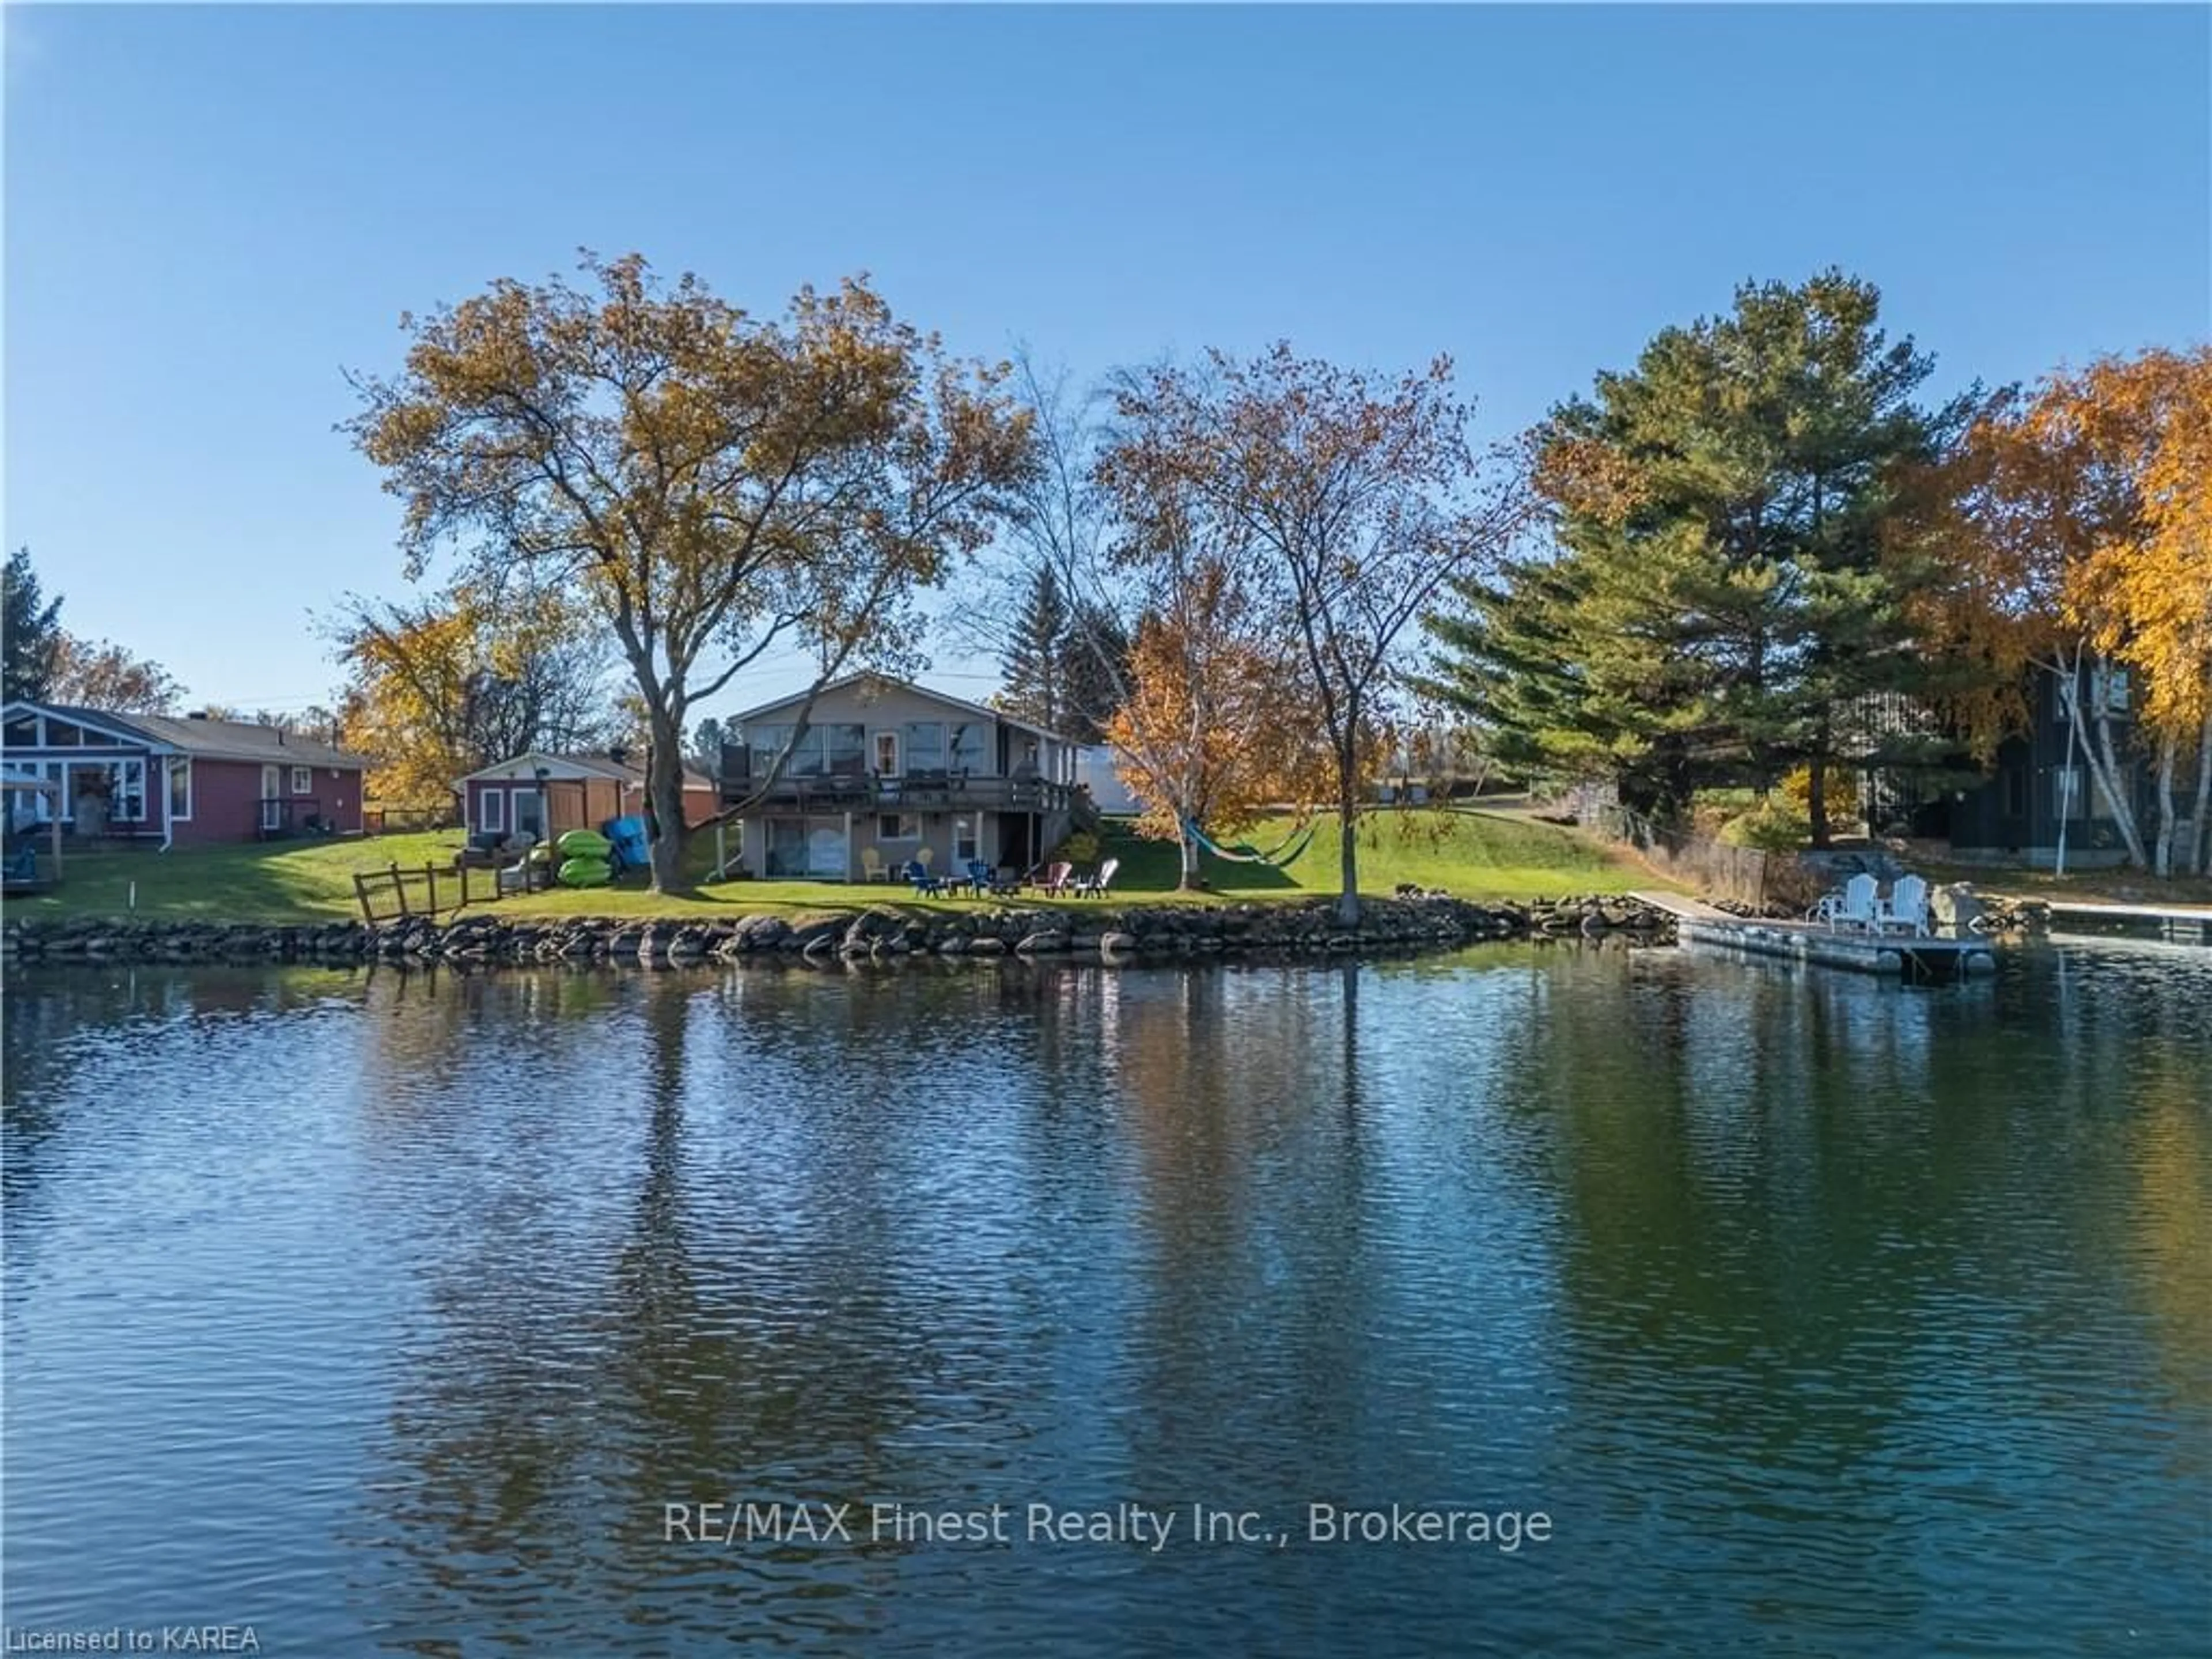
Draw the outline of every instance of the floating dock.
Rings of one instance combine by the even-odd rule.
[[[2081,932],[2107,935],[2115,933],[2135,935],[2151,933],[2171,942],[2212,945],[2212,907],[2178,905],[2148,905],[2051,900],[2046,902],[2053,932]]]
[[[1896,932],[1879,934],[1862,929],[1828,927],[1825,924],[1736,917],[1698,901],[1658,892],[1637,892],[1632,896],[1674,917],[1680,943],[1717,947],[1809,965],[1882,975],[1895,975],[1916,982],[1936,982],[1995,970],[1995,942],[1984,937],[1917,937]]]

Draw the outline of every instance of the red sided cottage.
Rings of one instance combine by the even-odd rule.
[[[6,704],[0,767],[8,776],[58,784],[64,829],[75,836],[166,846],[275,838],[295,834],[361,834],[366,759],[283,728],[205,717],[124,714],[64,705],[18,701]],[[42,818],[54,808],[47,796],[25,792],[14,810]]]

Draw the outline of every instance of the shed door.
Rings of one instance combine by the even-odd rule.
[[[283,810],[282,768],[277,763],[264,763],[261,769],[259,812],[259,828],[264,831],[273,831],[282,828]]]

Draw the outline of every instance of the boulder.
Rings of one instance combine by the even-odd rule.
[[[1961,882],[1935,887],[1929,896],[1929,913],[1936,924],[1945,931],[1961,933],[1972,931],[1973,923],[1988,915],[1988,908],[1969,883]]]

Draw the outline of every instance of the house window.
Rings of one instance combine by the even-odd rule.
[[[900,754],[898,732],[887,731],[876,733],[874,738],[874,771],[885,776],[896,776],[900,771],[899,759]]]
[[[908,722],[903,728],[905,762],[908,771],[939,770],[946,766],[944,727],[942,722]]]
[[[505,829],[504,809],[505,792],[495,789],[487,789],[481,792],[479,799],[479,828],[482,831],[503,833]]]
[[[980,857],[975,819],[970,816],[954,818],[952,828],[953,850],[953,865],[956,869],[963,869]]]
[[[754,779],[764,779],[789,741],[794,729],[792,726],[763,725],[748,729],[745,738],[749,750],[750,773]]]
[[[981,721],[955,722],[951,727],[949,765],[976,774],[987,771],[988,725]]]
[[[877,839],[880,842],[919,841],[921,832],[921,817],[913,814],[890,813],[879,816]]]
[[[864,725],[837,723],[823,727],[827,769],[834,776],[857,778],[865,772],[867,732]]]
[[[313,793],[313,774],[310,767],[295,765],[290,770],[290,793],[295,795],[307,795]]]
[[[110,787],[109,821],[128,823],[143,822],[147,815],[143,760],[131,759],[111,763],[108,768]]]
[[[192,774],[191,759],[172,759],[168,770],[168,816],[172,821],[187,821],[192,817]]]
[[[2107,668],[2097,671],[2094,677],[2091,707],[2112,714],[2124,714],[2128,711],[2130,686],[2128,671],[2121,668]]]
[[[2052,775],[2054,811],[2060,820],[2081,821],[2087,817],[2086,792],[2083,787],[2083,769],[2076,766],[2053,768]]]

